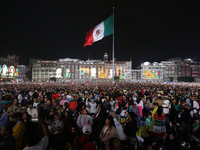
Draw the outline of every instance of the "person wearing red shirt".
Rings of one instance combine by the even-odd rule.
[[[52,101],[54,99],[58,100],[59,98],[59,93],[58,93],[55,91],[52,95]]]
[[[68,108],[72,109],[74,112],[76,110],[78,105],[77,100],[76,101],[74,96],[72,96],[71,99],[68,104]]]

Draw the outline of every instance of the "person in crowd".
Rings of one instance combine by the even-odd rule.
[[[94,100],[96,101],[98,97],[99,96],[97,92],[94,92]]]
[[[98,104],[102,104],[102,101],[100,96],[98,96],[96,102],[98,107]]]
[[[196,119],[197,117],[198,119],[199,113],[198,115],[199,105],[196,99],[196,96],[191,96],[191,102],[192,100],[191,105],[191,109],[193,110],[193,114],[192,117]]]
[[[108,100],[107,101],[107,97],[104,97],[104,99],[103,104],[104,108],[107,112],[108,113],[110,109],[110,104]]]
[[[178,112],[176,108],[176,98],[175,100],[173,96],[171,96],[171,107],[169,116],[170,120],[170,123],[171,121],[172,125],[175,125],[175,117],[176,117]]]
[[[66,134],[63,133],[63,129],[59,126],[57,127],[56,127],[55,131],[51,138],[52,138],[51,143],[52,141],[52,146],[53,150],[61,150],[66,148]]]
[[[73,126],[71,129],[70,133],[65,136],[67,136],[66,139],[66,147],[70,150],[72,149],[73,143],[77,136],[80,136],[79,129],[77,126]]]
[[[135,105],[137,104],[133,104],[131,108],[131,112],[135,113],[138,117],[139,112],[138,109],[139,108]]]
[[[89,115],[88,114],[86,109],[84,109],[82,113],[82,114],[79,115],[77,121],[76,120],[77,125],[81,130],[85,124],[86,124],[92,125],[93,124],[92,117]]]
[[[152,110],[153,112],[154,107],[152,97],[149,97],[147,100],[147,108],[149,114]]]
[[[38,108],[39,103],[37,99],[35,99],[37,98],[33,99],[33,106],[34,108]]]
[[[129,112],[127,107],[123,107],[125,108],[122,108],[122,110],[120,114],[120,118],[127,118],[128,114],[128,112]]]
[[[17,96],[19,104],[21,104],[23,99],[23,91],[21,91],[18,96],[18,98]]]
[[[159,93],[157,100],[156,98],[155,103],[158,103],[159,107],[160,106],[164,105],[163,99],[160,95]]]
[[[166,116],[167,119],[169,115],[169,111],[171,107],[171,104],[169,100],[168,101],[168,96],[165,96],[163,102],[165,103],[161,106],[163,107],[163,111]]]
[[[105,150],[109,150],[109,140],[114,137],[115,137],[116,132],[116,128],[114,123],[113,118],[112,116],[108,116],[106,120],[106,123],[101,132],[99,138],[100,143],[103,148],[105,148]]]
[[[0,139],[0,149],[3,150],[15,150],[16,147],[15,140],[12,134],[13,134],[12,127],[8,124],[7,124],[3,126],[1,130],[1,138],[3,139]]]
[[[97,105],[93,98],[92,97],[91,102],[88,102],[89,107],[86,107],[89,109],[87,109],[90,114],[96,114],[97,110]]]
[[[45,119],[45,117],[49,116],[48,115],[47,111],[44,110],[45,104],[45,102],[43,100],[39,102],[41,103],[38,104],[38,109],[37,107],[38,113],[38,117]]]
[[[151,124],[151,120],[152,116],[151,113],[149,113],[146,118],[145,121],[145,123],[148,127],[149,128]]]
[[[33,107],[33,103],[31,102],[30,101],[27,109],[28,114],[32,117],[35,118],[39,117],[38,116],[38,110],[37,109]]]
[[[53,91],[55,92],[53,93],[51,98],[52,100],[56,100],[56,102],[59,98],[59,93],[57,91]]]
[[[165,113],[163,111],[163,107],[161,106],[159,106],[156,113],[154,115],[154,120],[155,120],[152,132],[152,134],[156,135],[157,137],[161,139],[165,139],[166,137],[166,128],[165,124],[166,118]]]
[[[123,91],[119,91],[121,92],[117,93],[116,98],[120,103],[123,107],[125,104],[125,97],[123,93]]]
[[[183,141],[182,145],[184,146],[186,144],[190,142],[190,133],[192,124],[192,120],[189,110],[186,108],[184,108],[182,112],[182,114],[180,118],[181,122],[181,132],[180,137],[181,135],[181,141]]]
[[[107,117],[107,113],[106,112],[104,108],[103,110],[103,105],[102,104],[98,104],[97,108],[98,110],[96,115],[93,121],[93,128],[94,126],[96,133],[96,135],[98,138],[102,129],[105,124],[105,118]]]
[[[52,124],[54,120],[54,116],[50,115],[46,117],[45,120],[44,120],[50,132],[51,134],[52,132]]]
[[[120,104],[119,100],[114,98],[115,100],[115,102],[113,106],[114,108],[113,112],[117,113],[116,114],[116,119],[119,120],[121,119],[121,115],[120,117],[122,107],[121,106],[121,102]],[[112,113],[112,112],[113,111],[109,112]],[[125,107],[125,106],[124,105],[124,107]]]
[[[32,96],[33,100],[34,98],[38,99],[38,91],[36,89]]]
[[[66,109],[63,111],[63,117],[64,129],[64,133],[69,134],[70,134],[71,129],[75,124],[74,120],[70,111]]]
[[[71,99],[68,104],[69,109],[73,110],[71,111],[76,111],[78,104],[78,103],[74,96],[72,94]]]
[[[25,138],[25,142],[26,146],[23,150],[45,150],[47,147],[49,143],[49,139],[50,133],[48,129],[46,124],[45,123],[42,119],[39,119],[39,124],[42,126],[43,130],[45,136],[39,141],[38,140],[36,132],[33,131],[27,134],[26,134]],[[36,138],[33,138],[34,137]]]
[[[115,101],[113,97],[111,97],[110,100],[110,109],[111,113],[114,112],[114,105]]]
[[[86,105],[87,107],[88,105],[88,103],[91,102],[92,97],[93,99],[93,94],[90,94],[89,97],[87,97],[85,101]]]
[[[91,136],[92,132],[92,128],[89,124],[85,124],[82,129],[82,131],[83,135],[81,136],[76,137],[73,144],[73,147],[79,149],[77,148],[84,150],[96,150],[96,148],[94,144]]]
[[[68,101],[67,101],[65,96],[64,95],[61,101],[60,102],[61,107],[62,106],[67,102],[68,104]]]
[[[46,114],[48,115],[50,113],[51,109],[55,109],[55,107],[52,103],[51,100],[47,100],[47,102],[44,107],[45,113]]]
[[[137,105],[138,111],[140,116],[143,117],[143,112],[142,114],[143,110],[142,112],[144,106],[143,105],[143,101],[141,97],[140,96],[137,100]]]
[[[22,144],[24,136],[25,130],[26,130],[25,127],[24,123],[21,121],[22,117],[22,114],[20,112],[16,112],[18,113],[13,114],[12,118],[15,125],[14,124],[13,131],[13,135],[15,139],[16,143],[16,150],[21,150],[22,146]]]
[[[178,143],[177,138],[176,140],[172,132],[169,132],[166,139],[166,148],[170,150],[174,150],[181,149],[179,145],[179,141]]]
[[[71,99],[71,95],[72,97],[71,92],[69,92],[66,97],[66,100],[67,98],[70,102]]]
[[[153,104],[154,106],[154,110],[150,113],[152,114],[151,119],[151,123],[149,129],[149,130],[151,133],[155,122],[154,116],[157,111],[158,107],[158,103],[154,102]]]
[[[126,124],[124,128],[124,132],[127,137],[129,140],[131,145],[135,145],[133,146],[137,147],[136,138],[137,127],[137,123],[135,119],[136,116],[135,115],[133,112],[129,112],[128,117],[128,121],[127,119]]]
[[[63,130],[64,128],[64,124],[62,120],[61,121],[61,117],[60,114],[57,113],[53,116],[55,116],[54,119],[54,120],[51,126],[51,130],[53,134],[56,132],[56,128],[59,127]]]
[[[111,138],[109,141],[110,150],[120,150],[121,148],[120,149],[121,145],[120,147],[120,140],[119,142],[118,138],[114,137],[115,138]]]
[[[0,112],[0,131],[4,125],[8,124],[9,120],[9,119],[6,115],[6,113],[7,109],[4,109],[4,110]]]
[[[20,107],[17,99],[14,99],[13,104],[13,105],[9,107],[6,114],[9,118],[10,121],[12,121],[12,115],[15,113],[21,112],[21,105]]]
[[[24,105],[21,109],[21,111],[22,115],[26,113],[27,113],[27,109]]]
[[[127,140],[125,139],[127,138],[126,135],[124,133],[124,131],[123,131],[121,123],[117,120],[116,115],[116,114],[114,111],[111,115],[113,118],[116,129],[116,137],[121,141]]]
[[[149,135],[147,132],[148,132],[148,127],[145,122],[145,121],[144,117],[142,120],[142,124],[141,125],[136,133],[136,135],[142,138],[143,139],[147,138]]]

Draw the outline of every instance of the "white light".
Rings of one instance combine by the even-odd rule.
[[[150,62],[147,62],[147,61],[142,64],[146,66],[150,65]]]
[[[61,68],[57,68],[56,73],[56,78],[62,78],[62,69]]]
[[[4,64],[2,68],[2,75],[4,76],[8,75],[6,74],[7,72],[7,66]]]

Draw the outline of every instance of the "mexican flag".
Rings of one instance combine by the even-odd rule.
[[[92,43],[98,41],[107,36],[113,34],[113,13],[112,15],[107,18],[107,19],[103,21],[99,24],[93,28],[88,31],[86,35],[86,41],[84,45],[84,47],[87,45],[92,45]]]
[[[114,108],[114,112],[116,112],[116,111],[119,107],[119,102],[116,103],[115,101]]]

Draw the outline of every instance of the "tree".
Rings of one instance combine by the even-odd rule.
[[[114,80],[118,80],[119,78],[119,76],[114,76]]]
[[[56,77],[52,77],[51,76],[50,81],[52,81],[56,82],[57,78]]]
[[[168,77],[171,82],[173,82],[173,79],[175,78],[171,77]]]

